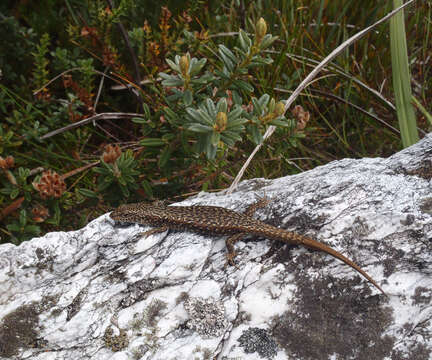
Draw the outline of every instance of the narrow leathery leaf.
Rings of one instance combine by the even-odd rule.
[[[227,128],[224,132],[224,133],[228,131],[233,133],[242,134],[244,132],[245,128],[245,126],[241,125],[236,125],[238,126],[227,127]]]
[[[268,35],[265,35],[260,45],[260,49],[263,50],[270,46],[273,42],[277,40],[278,36],[273,36],[270,34],[266,34]]]
[[[257,98],[253,97],[252,97],[251,101],[254,108],[254,113],[258,114],[259,116],[263,115],[263,109],[260,104]]]
[[[135,117],[131,119],[132,122],[140,124],[147,123],[145,122],[149,121],[144,118]]]
[[[206,125],[213,126],[213,121],[210,120],[208,116],[206,117],[204,117],[202,116],[203,112],[202,110],[198,110],[191,108],[187,108],[186,111],[187,113],[192,119],[193,120],[199,123]]]
[[[218,102],[216,108],[217,106],[217,112],[222,112],[226,113],[227,111],[227,103],[226,98],[221,98]]]
[[[95,192],[89,189],[85,188],[79,188],[78,191],[78,193],[88,198],[93,198],[97,199],[98,198],[98,194]]]
[[[216,157],[217,147],[215,146],[209,141],[206,148],[206,152],[207,158],[211,160],[215,158]]]
[[[218,142],[219,144],[220,138],[220,133],[215,131],[213,133],[212,131],[211,138],[211,142],[213,146],[217,146]]]
[[[169,65],[171,69],[178,73],[182,72],[180,70],[180,69],[179,65],[175,63],[169,59],[166,59],[167,64]]]
[[[175,120],[179,117],[178,116],[173,110],[168,107],[165,107],[163,110],[164,114],[166,115],[169,120]]]
[[[206,63],[208,59],[204,58],[197,61],[193,61],[191,65],[190,75],[193,76],[199,73]],[[191,60],[195,60],[195,58],[194,58]]]
[[[228,137],[223,134],[221,134],[221,141],[225,143],[227,146],[232,147],[235,143],[235,142],[232,138]]]
[[[232,74],[231,71],[230,73],[226,67],[223,67],[222,71],[225,75],[227,78],[228,79],[230,79]]]
[[[230,138],[235,141],[241,141],[242,139],[242,137],[236,132],[230,131],[226,130],[228,131],[224,131],[222,135]]]
[[[240,89],[249,92],[253,92],[254,90],[254,88],[248,83],[242,80],[234,80],[233,83],[236,86]]]
[[[140,145],[145,146],[160,146],[165,145],[165,143],[162,139],[158,138],[147,138],[139,141]]]
[[[5,226],[9,231],[13,232],[17,232],[21,231],[21,229],[19,225],[17,224],[9,224]]]
[[[182,86],[184,85],[184,81],[180,79],[171,79],[167,80],[163,80],[162,83],[163,86],[171,87],[178,86]]]
[[[259,130],[258,126],[251,126],[250,129],[252,137],[253,142],[258,145],[259,144],[261,144],[263,140],[263,137],[260,131]]]
[[[250,48],[252,46],[252,42],[251,40],[244,30],[241,29],[239,32],[239,38],[241,38],[240,43],[240,44],[245,52],[247,52]],[[243,44],[244,42],[245,46],[243,47],[242,43]]]
[[[10,193],[10,195],[9,195],[12,200],[16,198],[19,194],[19,189],[18,187],[14,187],[12,191]]]
[[[163,150],[158,160],[158,164],[159,168],[164,168],[167,163],[171,155],[171,150],[169,146],[166,146]]]
[[[123,196],[126,198],[128,198],[130,196],[130,192],[128,188],[126,187],[128,186],[121,186],[120,188]]]
[[[232,53],[230,49],[229,49],[225,46],[221,44],[220,46],[219,44],[219,51],[223,53],[235,64],[239,63],[238,62],[238,60],[236,56]]]
[[[242,117],[238,117],[232,119],[232,121],[228,115],[228,123],[227,128],[231,128],[230,129],[248,122],[248,119],[246,119]]]
[[[178,79],[178,77],[174,75],[172,75],[162,72],[158,73],[158,75],[163,79],[171,80],[172,79]]]
[[[285,127],[289,127],[290,126],[288,122],[281,119],[284,119],[282,118],[277,118],[270,121],[269,124],[277,126]]]
[[[190,106],[192,103],[193,99],[192,92],[190,90],[186,90],[183,95],[183,102],[185,106]]]
[[[213,101],[209,98],[207,98],[205,103],[206,107],[206,108],[208,112],[212,117],[216,117],[217,111],[216,107]]]
[[[146,103],[142,103],[142,105],[144,113],[145,118],[148,119],[150,118],[150,111],[149,107]]]
[[[213,116],[213,118],[205,111],[201,109],[198,110],[200,117],[205,120],[206,124],[210,124],[208,125],[213,126],[214,124],[215,119]]]
[[[189,130],[195,132],[201,133],[205,133],[212,132],[213,130],[213,128],[202,124],[196,123],[194,124],[189,124],[185,127]]]
[[[223,71],[221,71],[217,69],[214,70],[214,71],[216,75],[225,80],[229,80],[229,74],[228,74]]]
[[[270,99],[270,96],[267,94],[265,94],[261,96],[258,100],[259,103],[261,108],[264,109],[267,105]]]
[[[238,38],[240,47],[243,52],[244,52],[243,55],[247,52],[249,48],[247,44],[247,43],[242,35],[241,30],[240,31],[239,36]]]
[[[232,111],[228,113],[228,121],[230,122],[236,119],[242,114],[243,110],[241,107],[241,106],[236,105]]]
[[[235,66],[234,64],[225,54],[221,53],[219,55],[221,59],[224,64],[227,71],[231,73],[233,72]]]
[[[234,104],[238,105],[242,105],[242,98],[235,89],[234,91],[233,89],[232,93],[232,97]]]
[[[151,199],[153,196],[153,191],[151,185],[146,179],[142,180],[141,185],[144,190],[144,191]]]

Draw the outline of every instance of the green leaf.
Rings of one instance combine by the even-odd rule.
[[[233,103],[237,105],[242,105],[242,98],[235,89],[234,91],[233,89],[232,93]]]
[[[142,140],[138,143],[143,146],[161,146],[165,145],[165,143],[162,139],[158,138],[147,138]]]
[[[239,33],[239,42],[242,49],[246,52],[248,52],[252,44],[252,42],[251,40],[245,32],[241,29]]]
[[[226,113],[227,111],[227,102],[225,97],[224,97],[220,99],[217,104],[217,112],[222,112]]]
[[[184,85],[184,81],[181,79],[166,79],[168,80],[163,80],[162,83],[163,86],[171,87],[180,86]]]
[[[206,125],[201,124],[197,123],[199,124],[193,124],[187,125],[187,129],[194,132],[203,133],[207,133],[213,131],[213,128]]]
[[[18,224],[14,223],[15,224],[10,224],[6,225],[6,228],[11,232],[17,232],[21,231],[21,227]]]
[[[183,95],[183,102],[185,106],[190,106],[192,103],[193,99],[192,92],[190,90],[186,90]]]
[[[230,122],[236,119],[242,114],[243,110],[244,109],[240,106],[236,105],[232,111],[228,114],[228,122]]]
[[[140,124],[144,124],[148,121],[146,119],[137,117],[135,117],[131,119],[132,121],[132,122]]]
[[[187,108],[186,111],[189,116],[195,121],[202,124],[211,126],[213,125],[213,121],[207,116],[203,116],[203,112],[204,113],[202,110],[198,110],[191,108]]]
[[[19,189],[20,188],[16,187],[15,188],[14,187],[10,193],[10,197],[11,199],[15,199],[19,194]]]
[[[243,140],[241,136],[237,133],[232,131],[227,130],[223,132],[222,136],[227,137],[233,140],[234,141],[241,141]]]
[[[232,120],[228,119],[227,129],[231,129],[233,128],[241,125],[248,122],[248,120],[244,118],[240,117],[233,119]]]
[[[207,158],[211,160],[215,158],[217,150],[217,147],[212,145],[210,141],[209,141],[206,148],[206,152]]]
[[[257,98],[253,97],[251,99],[254,110],[254,113],[260,116],[262,116],[264,112],[263,108],[261,107],[260,103]]]
[[[178,117],[178,116],[173,110],[168,107],[165,107],[163,110],[164,114],[167,116],[168,120],[173,121],[175,121]]]
[[[267,105],[270,99],[270,96],[267,94],[263,94],[258,100],[259,103],[261,108],[264,109]]]
[[[232,63],[237,64],[238,62],[238,60],[236,56],[232,53],[230,49],[229,49],[225,46],[221,44],[219,46],[219,53],[224,54]]]
[[[193,76],[199,73],[204,66],[206,64],[207,60],[206,58],[200,59],[201,60],[194,62],[195,58],[193,58],[191,64],[191,66],[190,75]]]
[[[253,92],[254,90],[254,88],[248,83],[242,80],[235,80],[233,81],[233,85],[234,85],[241,90],[249,92]]]
[[[40,234],[41,230],[39,226],[37,225],[26,225],[24,229],[25,232],[28,233],[36,235]]]
[[[198,111],[202,119],[204,119],[208,125],[213,126],[215,118],[212,118],[205,110],[199,109]]]
[[[277,40],[278,36],[273,36],[270,34],[266,34],[263,39],[260,45],[260,49],[262,50],[267,48],[268,47],[276,40]]]
[[[130,196],[130,192],[128,188],[125,186],[121,186],[120,189],[122,193],[122,195],[126,198],[128,198]]]
[[[78,191],[78,193],[88,198],[96,198],[97,200],[98,196],[97,193],[91,190],[84,188],[79,188]]]
[[[211,141],[212,145],[216,147],[218,144],[220,140],[220,133],[215,131],[211,134]]]
[[[262,135],[258,127],[259,126],[251,126],[250,129],[251,134],[253,142],[257,145],[262,143],[263,139]]]
[[[143,181],[142,179],[141,185],[148,197],[152,198],[153,196],[153,191],[150,182],[144,179]]]
[[[230,78],[230,74],[223,71],[221,71],[217,69],[214,70],[214,71],[216,75],[220,77],[224,80],[229,80]]]
[[[220,57],[225,67],[229,73],[232,73],[234,71],[235,65],[227,56],[222,53],[220,53]]]
[[[27,213],[25,209],[23,209],[20,211],[20,215],[19,220],[21,226],[25,226],[27,222]]]
[[[142,105],[144,113],[145,118],[148,119],[150,118],[150,111],[149,106],[145,103],[142,104]]]
[[[217,111],[214,103],[211,98],[207,98],[205,103],[207,111],[212,117],[216,117],[217,113]]]
[[[167,163],[170,157],[172,152],[169,146],[166,146],[163,150],[159,158],[158,163],[159,168],[164,168]]]
[[[289,127],[290,124],[286,120],[281,120],[285,118],[276,118],[269,122],[269,124],[277,126],[285,127]]]
[[[171,69],[178,73],[181,73],[179,65],[178,65],[169,59],[167,57],[166,61],[168,65],[169,65]]]

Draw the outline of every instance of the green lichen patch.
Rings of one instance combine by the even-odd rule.
[[[207,338],[220,336],[227,327],[228,323],[225,317],[225,310],[222,302],[211,299],[205,299],[198,297],[190,297],[184,304],[185,309],[190,317],[188,323],[188,327],[198,332],[202,337]]]
[[[111,349],[113,352],[117,352],[122,350],[126,348],[129,344],[129,340],[125,329],[119,329],[119,334],[114,336],[114,332],[111,326],[110,326],[106,328],[103,338],[106,347]]]

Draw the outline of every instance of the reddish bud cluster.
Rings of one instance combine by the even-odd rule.
[[[66,185],[62,177],[54,171],[48,170],[43,173],[39,183],[33,183],[33,187],[39,192],[42,199],[53,197],[58,198],[64,193],[66,189]]]
[[[13,167],[14,167],[14,159],[12,156],[8,156],[5,158],[4,158],[0,156],[0,168],[4,170],[7,170]]]
[[[115,163],[116,160],[120,157],[122,152],[121,151],[120,147],[117,145],[112,145],[110,144],[106,146],[104,151],[102,155],[102,160],[106,163]]]

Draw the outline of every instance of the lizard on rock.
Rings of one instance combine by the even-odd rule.
[[[120,206],[109,215],[113,220],[126,223],[136,223],[156,227],[144,233],[145,236],[169,230],[189,230],[200,233],[227,235],[231,235],[226,241],[228,262],[232,265],[235,256],[234,243],[248,234],[256,235],[290,244],[301,245],[316,250],[322,251],[340,260],[357,271],[385,295],[384,291],[372,278],[355,263],[330,247],[305,236],[269,225],[251,217],[257,208],[263,207],[268,203],[268,199],[262,199],[256,203],[251,205],[244,214],[222,207],[212,206],[167,206],[161,203],[133,203]]]

